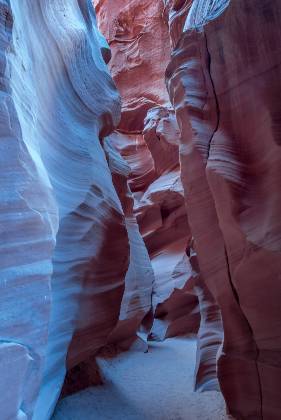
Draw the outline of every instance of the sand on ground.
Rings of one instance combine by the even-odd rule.
[[[92,387],[59,401],[53,420],[201,420],[222,420],[227,419],[225,412],[225,405],[221,394],[217,392],[193,393],[193,375],[196,352],[196,340],[184,338],[173,338],[160,343],[150,343],[148,352],[135,351],[125,352],[112,359],[97,359],[104,379],[104,385]]]

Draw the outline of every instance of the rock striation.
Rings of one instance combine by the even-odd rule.
[[[104,148],[107,156],[110,170],[112,174],[112,178],[121,202],[125,217],[125,223],[128,234],[130,251],[130,261],[127,273],[125,279],[125,288],[120,310],[119,321],[115,328],[108,338],[107,344],[118,343],[119,347],[126,349],[139,337],[141,338],[141,332],[148,334],[151,323],[151,303],[152,287],[154,280],[154,273],[147,249],[141,235],[134,211],[134,200],[128,182],[130,168],[127,162],[123,159],[116,146],[114,139],[115,133],[106,139]]]
[[[279,419],[281,410],[280,399],[276,391],[280,372],[280,287],[279,283],[281,241],[280,228],[280,191],[278,184],[280,177],[280,113],[278,96],[280,87],[280,20],[281,6],[278,1],[246,2],[239,0],[195,0],[191,2],[165,2],[174,50],[166,75],[167,86],[181,132],[180,159],[190,227],[194,238],[202,277],[219,304],[222,315],[224,331],[224,343],[218,363],[218,376],[230,415],[238,419]]]
[[[112,50],[112,58],[109,64],[114,79],[122,97],[122,112],[121,121],[116,132],[109,137],[110,141],[126,161],[129,168],[128,183],[134,199],[134,214],[149,255],[154,274],[152,293],[153,322],[149,337],[150,340],[162,340],[168,337],[186,333],[196,333],[200,327],[198,338],[198,349],[195,385],[196,389],[209,389],[218,388],[216,376],[216,354],[222,338],[219,311],[210,293],[201,278],[197,265],[190,262],[197,259],[192,246],[193,240],[187,218],[179,157],[180,131],[164,85],[165,73],[170,57],[170,43],[169,28],[162,16],[167,9],[160,0],[156,2],[121,0],[113,4],[107,0],[95,0],[100,29],[107,38]]]
[[[98,30],[92,0],[0,0],[0,160],[1,182],[0,219],[0,370],[0,420],[49,420],[59,397],[99,381],[95,357],[98,352],[133,347],[147,349],[148,342],[187,333],[197,333],[197,356],[194,381],[196,390],[222,389],[230,415],[237,419],[276,420],[280,419],[281,405],[278,392],[281,366],[280,254],[281,250],[280,193],[280,102],[281,4],[276,0],[259,2],[238,0],[94,0],[101,28],[111,47]]]
[[[154,311],[154,321],[151,332],[151,338],[163,340],[167,337],[190,332],[197,332],[200,317],[197,297],[193,295],[194,279],[197,275],[193,270],[189,260],[188,253],[189,245],[192,240],[188,225],[182,184],[180,177],[179,154],[178,150],[179,132],[175,117],[174,112],[164,107],[155,107],[150,109],[144,123],[143,138],[154,162],[155,177],[153,181],[147,185],[142,195],[135,198],[135,210],[138,222],[151,259],[155,275],[155,281],[153,285],[152,303]]]
[[[50,418],[61,390],[66,370],[78,364],[105,344],[119,318],[129,260],[129,240],[123,208],[112,181],[112,177],[100,139],[110,133],[120,119],[120,99],[104,60],[110,56],[105,41],[97,30],[95,13],[91,1],[43,0],[20,2],[13,0],[0,0],[1,71],[1,181],[2,185],[1,210],[1,282],[0,311],[1,419],[34,419],[42,420]]]
[[[54,198],[50,179],[44,166],[38,149],[37,136],[29,124],[35,116],[33,101],[25,102],[30,87],[18,81],[30,59],[24,51],[13,67],[11,61],[17,61],[15,51],[15,12],[8,0],[0,0],[0,43],[1,47],[0,60],[1,83],[0,158],[1,177],[0,230],[1,245],[0,252],[1,277],[0,286],[0,366],[1,370],[0,385],[0,410],[2,419],[31,419],[43,372],[45,354],[48,338],[48,329],[51,307],[51,292],[52,256],[58,224],[58,208]],[[17,17],[20,26],[22,24],[21,15]]]
[[[175,290],[181,290],[192,277],[192,272],[186,252],[189,239],[185,206],[179,168],[178,137],[179,133],[174,115],[168,108],[169,103],[164,81],[165,69],[170,57],[168,28],[162,17],[163,7],[162,2],[133,1],[123,0],[112,5],[109,1],[95,1],[100,28],[107,38],[112,51],[112,58],[109,64],[114,79],[122,97],[122,112],[121,121],[116,132],[109,137],[110,142],[119,152],[127,163],[128,167],[129,187],[133,195],[133,213],[138,223],[139,229],[149,254],[154,274],[151,284],[153,288],[152,301],[154,316],[161,318],[153,324],[151,338],[164,339],[167,334],[173,334],[170,324],[182,317],[177,327],[181,332],[186,331],[186,323],[195,331],[198,324],[198,302],[196,297],[189,295],[183,299],[180,310],[177,304],[163,305],[161,311],[158,305],[168,300]],[[191,303],[190,313],[194,312],[189,320],[188,311],[185,307],[186,301]],[[151,60],[151,45],[157,59]],[[159,57],[165,51],[164,57]],[[182,321],[186,317],[188,321]]]
[[[120,0],[112,2],[111,0],[94,0],[101,30],[108,42],[112,52],[112,58],[109,64],[110,71],[122,98],[122,114],[119,129],[126,132],[135,133],[142,133],[144,121],[149,108],[169,102],[167,90],[165,86],[164,72],[170,58],[169,35],[167,27],[162,18],[163,6],[161,1],[139,0]],[[153,60],[152,57],[152,45],[153,47]]]

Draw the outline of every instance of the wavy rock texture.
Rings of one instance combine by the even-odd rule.
[[[134,342],[141,330],[148,333],[148,330],[151,325],[150,319],[151,305],[152,285],[154,281],[154,274],[146,246],[140,233],[139,228],[134,211],[134,202],[132,194],[128,185],[128,179],[130,171],[130,167],[121,156],[115,145],[114,139],[115,133],[105,140],[105,150],[116,190],[121,201],[125,217],[125,221],[130,245],[130,264],[125,279],[125,288],[120,311],[119,321],[116,327],[108,338],[107,343],[118,343],[119,347],[128,348]]]
[[[95,0],[101,30],[108,39],[113,52],[110,68],[123,99],[122,117],[118,130],[110,137],[110,141],[117,149],[130,167],[129,184],[134,200],[134,213],[150,257],[154,273],[152,300],[154,319],[149,339],[160,339],[188,332],[197,332],[200,324],[195,387],[200,390],[218,388],[216,376],[216,355],[221,338],[220,315],[209,292],[199,276],[197,266],[194,270],[189,259],[195,260],[195,254],[191,248],[192,238],[186,214],[184,194],[181,179],[179,157],[179,130],[174,113],[168,101],[166,89],[163,83],[165,70],[168,63],[170,42],[167,24],[163,18],[163,12],[170,10],[160,1],[155,2],[122,0],[112,4],[107,1]]]
[[[175,48],[177,43],[181,37],[187,18],[192,2],[192,0],[162,0],[164,4],[164,15],[168,23],[169,28],[171,48]]]
[[[66,359],[69,368],[81,362],[106,343],[108,337],[118,321],[129,257],[129,244],[124,214],[99,138],[109,134],[119,119],[120,111],[119,97],[102,56],[106,58],[110,55],[105,41],[97,31],[95,15],[91,1],[65,0],[32,0],[21,2],[11,0],[0,2],[1,70],[1,177],[3,188],[1,203],[1,315],[0,338],[1,382],[1,414],[2,419],[46,419],[50,417],[64,381]]]
[[[90,0],[0,0],[0,60],[1,84],[0,152],[2,196],[0,204],[1,274],[0,314],[0,396],[1,420],[47,420],[51,417],[68,369],[70,382],[75,378],[74,388],[79,389],[83,367],[95,375],[95,354],[107,344],[117,344],[126,349],[138,338],[162,339],[185,332],[198,331],[198,349],[194,388],[204,390],[217,388],[216,358],[222,339],[221,314],[223,319],[224,339],[218,362],[218,376],[230,413],[237,419],[279,420],[281,405],[278,391],[281,368],[280,252],[281,248],[280,197],[280,121],[279,98],[280,78],[281,4],[276,0],[253,1],[233,0],[168,0],[152,2],[147,0],[95,0],[101,27],[109,41],[113,56],[110,67],[123,99],[121,122],[119,96],[105,63],[111,55],[106,42],[97,29],[95,14]],[[170,59],[170,44],[174,51],[165,75],[171,103],[164,85],[165,67]]]
[[[122,97],[122,108],[121,121],[116,132],[109,139],[110,144],[115,150],[115,158],[117,153],[123,157],[128,169],[127,181],[124,177],[124,168],[122,177],[123,181],[122,204],[126,208],[125,215],[130,238],[131,250],[131,255],[137,255],[137,242],[139,247],[138,266],[133,261],[126,278],[126,288],[124,299],[129,301],[133,299],[132,291],[138,289],[142,292],[132,307],[135,306],[135,320],[143,321],[146,332],[151,324],[151,291],[154,281],[150,258],[147,253],[143,240],[139,234],[139,229],[133,207],[135,196],[140,195],[156,177],[153,159],[143,138],[142,131],[147,110],[160,104],[168,102],[168,97],[164,81],[165,65],[168,61],[169,49],[165,52],[165,62],[160,60],[164,47],[169,39],[168,31],[163,22],[161,14],[163,8],[161,3],[153,4],[147,1],[138,2],[125,0],[117,2],[101,1],[96,0],[95,3],[101,29],[108,40],[112,51],[112,58],[109,64],[110,69]],[[130,312],[130,307],[125,312],[121,310],[118,334],[113,334],[114,340],[118,340],[119,335],[130,341],[136,336],[136,328],[126,328],[125,319],[132,324]],[[155,53],[159,59],[152,62],[149,50],[151,43],[151,34],[154,34]],[[116,167],[113,171],[113,181],[118,177],[120,182],[120,174],[114,174]],[[141,84],[136,84],[135,80],[141,80]],[[128,84],[128,75],[132,82]],[[148,315],[143,320],[144,314]],[[131,197],[129,202],[127,197]],[[135,265],[135,269],[131,268]]]
[[[219,389],[216,370],[216,358],[219,346],[222,340],[222,330],[220,313],[214,300],[206,285],[202,280],[196,254],[194,248],[192,235],[187,217],[179,161],[179,129],[173,111],[162,108],[155,108],[150,110],[145,122],[144,137],[153,157],[156,171],[159,177],[152,183],[148,187],[136,206],[139,224],[152,259],[152,263],[155,274],[155,281],[153,289],[153,305],[155,313],[155,318],[151,333],[152,337],[160,339],[188,332],[197,332],[198,342],[195,376],[195,389],[202,391]],[[149,230],[147,230],[147,220],[150,220]],[[153,230],[150,223],[155,220]]]
[[[129,262],[128,271],[124,273],[125,287],[121,302],[113,295],[102,289],[99,295],[95,289],[96,296],[89,294],[89,302],[86,308],[87,312],[81,308],[78,317],[78,326],[71,344],[68,355],[68,369],[61,396],[63,397],[84,389],[90,386],[103,384],[95,357],[98,351],[101,356],[114,355],[123,350],[134,349],[147,351],[146,339],[152,322],[151,311],[151,298],[154,276],[150,259],[139,229],[133,210],[133,198],[128,184],[129,166],[119,153],[114,144],[115,133],[108,138],[104,139],[102,143],[112,177],[113,184],[120,199],[125,218],[125,226],[128,234]],[[118,262],[110,260],[110,255],[101,253],[102,273],[106,274]],[[120,306],[118,317],[115,327],[110,330],[106,329],[106,324],[100,322],[112,318],[112,311],[116,305]],[[91,281],[84,284],[89,291],[96,285],[91,277]],[[92,271],[96,277],[95,267],[101,267],[95,260]],[[104,222],[116,232],[116,227],[108,221]],[[100,278],[101,284],[107,280],[107,275]],[[112,234],[108,233],[108,240],[112,240]],[[106,242],[106,247],[111,251],[110,244]],[[99,313],[104,310],[104,317]],[[125,251],[121,248],[120,253]],[[121,246],[120,242],[116,242]]]
[[[0,1],[0,45],[1,49],[0,62],[1,82],[0,157],[1,179],[0,224],[0,261],[1,265],[0,302],[0,367],[1,371],[0,384],[0,406],[1,416],[4,420],[13,419],[27,419],[31,417],[42,377],[45,353],[47,343],[51,296],[52,252],[54,247],[58,221],[57,210],[49,178],[43,165],[38,147],[37,133],[33,129],[33,120],[36,114],[31,101],[25,102],[29,92],[29,85],[24,86],[18,80],[29,60],[23,54],[14,68],[9,61],[17,61],[14,42],[15,31],[14,12],[9,1]],[[17,92],[21,86],[20,97]],[[16,72],[15,77],[10,76]],[[21,122],[26,118],[25,123]]]
[[[142,235],[149,253],[154,272],[152,303],[155,315],[160,318],[152,327],[152,336],[163,339],[167,336],[188,330],[194,331],[198,325],[198,299],[184,291],[181,304],[171,303],[180,300],[177,295],[193,275],[186,252],[189,239],[186,212],[180,176],[177,137],[179,133],[175,118],[164,105],[169,101],[164,82],[164,74],[169,56],[169,38],[168,29],[162,17],[163,7],[162,2],[132,1],[118,1],[113,7],[108,1],[96,1],[96,6],[101,29],[107,38],[112,49],[112,57],[110,67],[115,81],[123,99],[122,116],[117,132],[110,136],[110,141],[117,149],[129,166],[129,185],[134,197],[134,211]],[[151,60],[151,49],[152,45],[156,60]],[[165,302],[159,311],[159,316],[156,307]],[[176,296],[171,298],[171,302],[166,302],[174,292]],[[190,304],[190,309],[186,310],[186,305]],[[174,328],[170,324],[177,322]],[[166,50],[166,55],[159,57]],[[193,312],[190,320],[188,315]],[[136,84],[136,79],[142,82]],[[149,113],[146,120],[147,109]]]
[[[192,272],[186,252],[189,240],[188,229],[181,182],[180,180],[178,155],[175,135],[171,135],[170,144],[168,140],[170,126],[175,122],[167,109],[161,108],[152,108],[147,119],[143,138],[138,138],[133,149],[133,137],[119,135],[114,142],[131,167],[130,184],[134,193],[135,205],[134,211],[143,237],[150,256],[154,271],[155,279],[153,286],[152,302],[155,316],[162,319],[154,322],[152,330],[153,338],[163,339],[167,336],[189,330],[191,323],[193,332],[198,322],[198,313],[196,313],[197,299],[184,293],[181,304],[175,302],[178,298],[177,293],[181,295],[179,288],[183,289],[192,277]],[[135,170],[137,161],[141,168],[143,162],[150,162],[152,170],[147,172],[155,175],[146,183],[142,183],[142,191],[140,191],[140,180]],[[189,318],[187,314],[194,309],[195,313],[192,317],[193,322]],[[172,324],[175,319],[179,324],[173,332]],[[161,159],[161,152],[167,152],[167,158]],[[161,131],[166,124],[168,133]],[[185,309],[189,301],[192,309]],[[139,154],[139,150],[145,150],[146,153]],[[184,316],[188,318],[188,329]],[[148,143],[154,155],[148,150]],[[175,298],[170,298],[175,290]],[[158,128],[159,139],[156,133]]]
[[[281,288],[279,283],[281,238],[280,231],[280,111],[279,107],[280,71],[280,29],[281,5],[278,1],[246,2],[241,0],[223,1],[195,1],[190,9],[183,32],[179,38],[167,71],[167,83],[171,99],[175,109],[181,132],[181,162],[183,181],[186,194],[190,227],[194,236],[202,275],[221,308],[225,336],[222,352],[218,365],[219,380],[230,412],[236,419],[279,419],[281,410],[280,399],[277,391],[280,374],[280,314],[280,300]]]
[[[112,59],[109,65],[112,74],[122,98],[122,116],[119,128],[127,132],[141,132],[146,114],[151,107],[164,104],[169,102],[164,80],[164,71],[170,57],[168,29],[162,20],[163,6],[161,1],[152,2],[148,0],[120,0],[112,2],[111,0],[94,0],[101,30],[108,41],[112,52]],[[153,60],[151,54],[153,45]]]
[[[186,332],[197,332],[200,317],[197,297],[193,295],[193,286],[194,274],[187,253],[191,239],[186,212],[182,185],[180,177],[178,142],[179,131],[173,112],[163,107],[157,107],[150,110],[145,120],[144,139],[153,159],[156,178],[147,186],[141,197],[136,198],[135,209],[137,219],[151,259],[155,275],[152,299],[155,320],[152,328],[151,335],[154,339],[160,339]]]

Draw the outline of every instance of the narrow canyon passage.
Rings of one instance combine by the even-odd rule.
[[[196,340],[184,337],[180,338],[168,339],[163,342],[150,344],[149,351],[145,353],[138,350],[123,353],[114,358],[105,360],[98,357],[98,364],[101,370],[104,384],[92,387],[60,401],[52,420],[200,420],[223,420],[227,418],[225,414],[225,406],[221,393],[214,391],[199,393],[193,392],[194,382],[194,370],[196,355]]]
[[[280,380],[281,374],[281,0],[0,0],[0,420],[224,420],[228,414],[234,420],[281,420]]]

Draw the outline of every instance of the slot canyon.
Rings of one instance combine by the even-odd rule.
[[[0,217],[0,420],[281,420],[281,160],[281,1],[274,0],[0,0],[0,152],[1,186]]]

